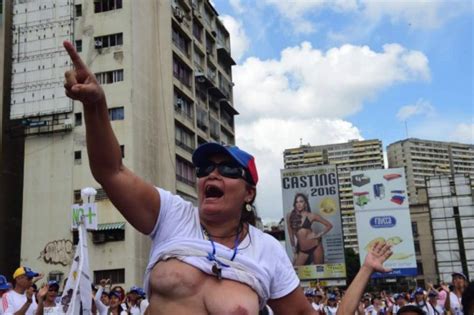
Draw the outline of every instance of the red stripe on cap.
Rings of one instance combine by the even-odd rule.
[[[258,175],[255,163],[255,160],[253,156],[248,162],[247,167],[250,173],[254,183],[256,185],[258,181]]]

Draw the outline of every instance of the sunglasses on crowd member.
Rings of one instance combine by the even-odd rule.
[[[224,163],[211,163],[204,166],[198,167],[196,169],[196,176],[199,178],[204,177],[210,175],[217,167],[218,173],[224,177],[236,179],[241,178],[246,179],[246,174],[245,169],[241,167],[234,164]]]

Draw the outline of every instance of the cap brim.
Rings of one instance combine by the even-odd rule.
[[[205,165],[209,162],[209,157],[216,154],[224,154],[229,156],[236,162],[241,166],[246,167],[246,165],[224,146],[218,143],[212,143],[206,143],[198,147],[194,152],[192,158],[193,164],[197,167]]]
[[[28,277],[32,277],[30,278],[36,277],[40,274],[33,272],[27,272],[24,274]]]

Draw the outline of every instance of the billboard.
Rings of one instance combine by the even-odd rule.
[[[336,167],[331,165],[281,170],[282,189],[286,239],[286,249],[300,280],[345,278],[346,276],[341,218]]]
[[[46,1],[33,0],[35,1],[15,1],[13,5],[12,40],[12,72],[10,118],[15,119],[52,115],[58,113],[67,113],[72,112],[72,101],[67,98],[64,92],[64,72],[71,68],[70,59],[62,46],[63,40],[71,40],[74,28],[73,5],[68,0]]]
[[[376,242],[391,243],[393,254],[383,265],[394,270],[386,274],[375,273],[373,277],[413,276],[417,274],[416,259],[412,231],[404,168],[360,171],[351,171],[351,179],[358,238],[360,258],[362,264],[368,251]]]

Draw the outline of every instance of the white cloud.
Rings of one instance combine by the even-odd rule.
[[[427,59],[421,52],[408,50],[397,44],[384,45],[382,52],[376,52],[365,46],[344,45],[338,48],[333,48],[325,52],[312,48],[311,43],[305,42],[298,46],[286,48],[282,51],[280,60],[261,60],[257,58],[249,58],[241,65],[234,67],[234,96],[237,107],[244,121],[250,121],[257,117],[271,117],[300,119],[310,117],[325,117],[336,118],[345,117],[360,111],[364,102],[371,99],[384,89],[397,83],[413,80],[427,80],[431,76]]]
[[[397,113],[397,117],[400,121],[404,121],[414,116],[425,115],[432,115],[436,112],[434,108],[429,102],[422,99],[419,99],[416,104],[403,106]]]
[[[247,50],[249,48],[250,42],[246,34],[241,22],[237,20],[231,16],[227,15],[224,15],[219,17],[230,35],[231,53],[237,62],[240,60]]]
[[[283,150],[300,146],[300,139],[306,144],[317,145],[331,143],[338,143],[347,141],[351,139],[361,139],[360,131],[350,123],[339,119],[329,119],[311,118],[295,119],[273,118],[262,118],[249,123],[236,123],[237,145],[255,156],[260,179],[257,188],[257,208],[260,216],[264,218],[270,218],[277,220],[282,217],[280,175],[279,170],[283,168]]]
[[[474,144],[474,122],[472,123],[461,123],[457,125],[451,133],[450,135],[452,140],[464,143],[467,143]]]

